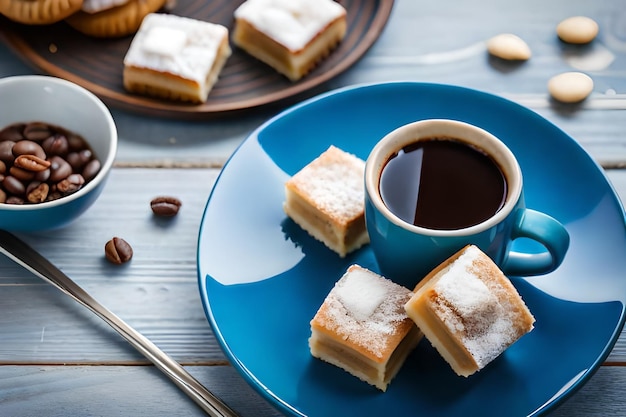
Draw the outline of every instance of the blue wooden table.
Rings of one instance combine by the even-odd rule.
[[[20,235],[104,304],[185,366],[195,376],[243,416],[279,416],[278,412],[247,385],[225,358],[205,317],[197,290],[196,257],[197,233],[205,203],[224,162],[252,130],[288,105],[279,103],[226,118],[190,121],[156,118],[112,107],[112,111],[119,130],[120,146],[116,164],[103,195],[85,215],[64,230]],[[483,1],[443,0],[435,2],[396,0],[387,26],[371,49],[350,69],[316,89],[311,94],[360,83],[406,80],[454,84],[500,95],[532,109],[571,135],[604,169],[623,202],[626,198],[626,9],[622,0],[573,0]],[[58,291],[4,258],[0,258],[0,416],[200,416],[203,412],[105,324]],[[602,416],[626,414],[626,336],[622,335],[609,357],[587,384],[552,414],[556,416]],[[546,84],[551,76],[574,69],[588,73],[596,82],[592,95],[580,106],[561,106],[549,99]],[[484,41],[501,32],[513,32],[524,38],[533,50],[533,58],[514,69],[488,57]],[[600,23],[600,35],[592,45],[574,52],[557,39],[554,28],[561,19],[574,15],[588,15]],[[117,232],[134,246],[135,256],[130,265],[113,269],[103,258],[103,244]],[[162,194],[172,194],[183,200],[183,208],[175,220],[165,225],[154,221],[149,208],[150,198]],[[40,73],[3,41],[0,45],[0,76]]]

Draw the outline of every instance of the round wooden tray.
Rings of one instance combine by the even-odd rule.
[[[388,19],[393,5],[393,0],[340,0],[341,4],[346,8],[348,28],[346,36],[336,49],[309,74],[300,81],[293,83],[270,68],[235,47],[206,103],[198,105],[181,104],[129,94],[124,89],[122,81],[123,60],[133,36],[116,39],[96,39],[83,35],[62,22],[46,26],[34,26],[20,25],[0,16],[0,32],[12,48],[27,62],[45,73],[72,81],[90,90],[108,104],[124,109],[150,115],[177,118],[201,118],[216,114],[248,109],[275,102],[300,94],[338,75],[356,62],[378,38]],[[179,2],[169,13],[222,24],[233,30],[233,12],[243,1],[219,0],[188,0]]]

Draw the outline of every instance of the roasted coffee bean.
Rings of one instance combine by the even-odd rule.
[[[22,155],[34,155],[42,159],[46,159],[46,154],[42,147],[37,143],[33,141],[29,140],[23,140],[15,143],[12,149],[13,155],[16,157]]]
[[[27,154],[29,155],[21,155],[16,158],[14,162],[14,166],[30,171],[38,172],[43,171],[49,168],[51,164],[49,161],[40,158],[34,155]]]
[[[73,171],[71,165],[65,160],[59,156],[54,155],[49,160],[50,164],[50,176],[49,180],[52,182],[57,182],[62,180],[68,177]]]
[[[40,181],[43,182],[48,181],[50,177],[50,174],[51,172],[49,168],[47,169],[36,173],[35,176],[34,180]]]
[[[29,202],[34,203],[39,203],[44,202],[48,198],[49,190],[49,185],[44,182],[38,182],[36,181],[29,184],[26,191],[26,198]]]
[[[63,197],[63,194],[56,190],[56,188],[51,186],[50,189],[50,190],[46,199],[46,201],[53,201],[59,199]]]
[[[0,131],[0,141],[9,141],[16,142],[20,140],[24,139],[23,132],[22,134],[24,128],[24,124],[16,124],[8,126]]]
[[[69,148],[68,140],[64,135],[60,134],[56,134],[49,137],[42,142],[42,147],[48,156],[57,155],[61,156],[65,156],[68,152]]]
[[[88,144],[81,136],[60,127],[41,122],[31,122],[29,123],[15,123],[0,130],[0,191],[5,197],[0,194],[0,203],[8,201],[27,203],[36,203],[57,199],[81,189],[85,184],[93,179],[101,169],[100,161],[96,158]],[[12,200],[11,197],[20,197]]]
[[[174,197],[168,196],[160,196],[153,198],[150,204],[153,212],[156,216],[170,217],[175,216],[178,212],[182,204],[180,200]]]
[[[2,182],[3,189],[9,193],[15,195],[23,195],[25,191],[25,187],[23,183],[18,179],[13,176],[9,175],[4,178]]]
[[[121,264],[130,261],[133,255],[133,251],[131,246],[123,239],[118,237],[114,237],[105,244],[105,253],[106,259],[115,264]]]
[[[84,177],[85,181],[90,181],[97,175],[101,168],[101,166],[100,161],[96,159],[93,159],[87,163],[82,172],[82,176]]]
[[[70,132],[66,132],[66,136],[68,141],[69,149],[71,151],[77,151],[82,150],[89,147],[86,144],[85,140],[81,136],[74,134]]]
[[[72,174],[68,176],[68,177],[57,183],[56,187],[59,192],[66,194],[72,193],[78,190],[82,187],[85,182],[85,180],[82,175],[78,174]]]
[[[5,202],[7,204],[19,205],[23,205],[25,202],[23,198],[16,196],[11,196],[7,198]]]
[[[23,136],[27,139],[33,141],[42,141],[46,139],[51,136],[53,132],[51,128],[48,124],[41,122],[33,122],[25,125],[23,129]]]
[[[18,167],[14,165],[10,168],[9,173],[9,174],[23,182],[25,182],[30,181],[34,179],[36,173],[33,171],[26,170]]]
[[[7,164],[12,164],[15,158],[14,153],[13,155],[12,149],[16,142],[8,140],[0,142],[0,160],[1,160]]]
[[[75,171],[82,169],[93,157],[93,153],[88,149],[77,152],[71,152],[66,156],[66,160],[68,161]]]

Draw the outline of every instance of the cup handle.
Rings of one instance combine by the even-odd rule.
[[[535,254],[524,253],[513,251],[509,252],[502,268],[505,274],[516,276],[528,276],[545,274],[555,270],[562,262],[569,247],[570,237],[564,226],[555,219],[546,214],[530,209],[525,209],[520,211],[515,225],[512,232],[511,239],[523,237],[537,241],[548,250],[544,252]]]

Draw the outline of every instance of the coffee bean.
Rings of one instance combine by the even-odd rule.
[[[7,204],[19,205],[23,205],[25,202],[23,198],[16,196],[11,196],[7,198],[5,202]]]
[[[60,134],[56,134],[49,137],[42,142],[42,147],[48,156],[57,155],[64,156],[68,153],[69,147],[68,140],[64,135]]]
[[[0,130],[0,203],[6,202],[24,204],[55,200],[78,190],[95,177],[101,168],[100,162],[93,153],[87,142],[81,136],[60,127],[41,122],[32,122],[28,123],[15,123]]]
[[[7,164],[12,164],[15,158],[14,153],[13,155],[12,149],[16,142],[10,140],[7,140],[0,142],[0,160],[1,160]]]
[[[49,158],[51,174],[49,180],[52,182],[57,182],[62,180],[68,177],[73,171],[71,165],[65,160],[59,156],[56,155]]]
[[[42,159],[46,159],[46,154],[42,147],[37,143],[33,141],[27,140],[23,140],[15,143],[12,149],[13,154],[15,157],[28,154],[30,155],[34,155]]]
[[[28,202],[35,203],[39,203],[44,202],[48,198],[49,190],[49,185],[44,182],[38,182],[36,181],[29,184],[26,191],[26,198]]]
[[[176,215],[180,209],[182,204],[180,200],[174,197],[168,196],[161,196],[153,198],[150,204],[153,213],[158,216],[167,217],[171,217]]]
[[[93,157],[92,153],[89,149],[85,149],[78,152],[71,152],[67,155],[66,159],[72,166],[75,171],[82,169]]]
[[[89,161],[82,171],[82,176],[84,177],[85,181],[91,181],[97,174],[100,171],[101,167],[100,161],[96,159],[91,159],[93,160]]]
[[[0,141],[9,141],[16,142],[25,138],[22,133],[24,128],[24,124],[18,124],[14,124],[9,126],[5,128],[0,131]]]
[[[14,165],[10,168],[9,173],[16,178],[23,182],[31,181],[35,176],[35,172],[33,171],[26,170]]]
[[[3,189],[11,194],[16,195],[23,195],[25,191],[25,187],[23,183],[18,179],[13,176],[9,175],[4,178],[2,182]]]
[[[36,180],[42,182],[48,181],[50,176],[50,170],[49,168],[47,169],[42,171],[36,172],[34,180]]]
[[[106,259],[115,264],[121,264],[130,261],[133,255],[133,251],[131,246],[123,239],[118,237],[114,237],[105,244],[105,253]]]
[[[72,174],[58,183],[57,184],[57,190],[64,194],[72,193],[78,190],[82,187],[86,180],[79,174]]]
[[[44,159],[38,157],[34,155],[26,154],[28,155],[21,155],[16,158],[14,162],[14,166],[30,171],[38,172],[43,171],[50,167],[51,163]]]
[[[23,137],[29,140],[34,141],[42,141],[46,139],[52,135],[52,131],[49,125],[45,123],[41,122],[34,122],[26,124],[23,128]]]

